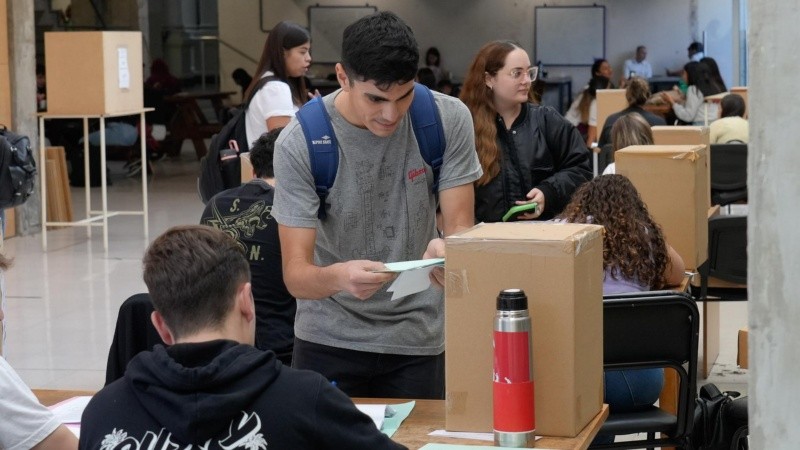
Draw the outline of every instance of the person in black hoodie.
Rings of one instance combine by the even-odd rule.
[[[140,353],[130,363],[124,377],[107,386],[95,395],[83,413],[79,449],[121,449],[182,448],[261,450],[295,449],[400,449],[405,447],[393,442],[376,428],[371,419],[356,409],[351,400],[319,374],[285,367],[272,352],[255,349],[255,311],[248,263],[238,243],[224,232],[208,226],[192,225],[171,228],[152,243],[143,259],[143,275],[155,308],[152,317],[153,324],[168,347],[157,345],[153,351]]]

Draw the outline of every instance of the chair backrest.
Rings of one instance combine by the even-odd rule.
[[[130,296],[120,307],[112,343],[110,347],[107,361],[106,380],[106,385],[123,376],[129,361],[137,354],[142,351],[150,350],[157,344],[164,344],[152,323],[150,317],[154,309],[149,294],[143,293]]]
[[[747,144],[740,144],[712,144],[710,147],[710,184],[712,190],[723,191],[727,191],[743,189],[747,187]]]
[[[614,113],[621,111],[629,106],[625,97],[625,89],[598,89],[596,94],[597,108],[597,127],[598,133],[602,131],[607,117]]]
[[[680,382],[679,387],[677,417],[677,435],[682,436],[691,432],[696,392],[699,324],[699,313],[696,303],[688,294],[671,291],[657,291],[604,296],[604,366],[606,370],[612,369],[673,368],[678,374]]]
[[[736,283],[747,284],[747,216],[726,216],[716,216],[709,219],[709,276]]]

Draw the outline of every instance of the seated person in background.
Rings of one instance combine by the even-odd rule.
[[[744,117],[746,110],[746,106],[743,98],[736,94],[728,94],[722,100],[720,104],[720,119],[719,119],[710,124],[710,143],[726,143],[737,141],[744,143],[749,143],[749,127],[748,122]]]
[[[651,127],[643,117],[637,113],[631,113],[621,117],[614,124],[611,131],[612,146],[613,152],[634,145],[653,145],[654,140]],[[611,162],[604,170],[602,175],[615,174],[615,163]]]
[[[0,449],[68,450],[77,449],[78,441],[74,434],[59,422],[50,410],[40,404],[34,395],[7,362],[4,358],[0,357]],[[2,279],[3,275],[12,262],[0,252],[0,295],[3,295]],[[3,305],[0,299],[0,322],[4,321]]]
[[[278,361],[273,352],[254,348],[256,314],[251,288],[249,266],[239,243],[223,231],[199,224],[170,228],[150,245],[143,259],[143,276],[155,308],[151,319],[167,347],[159,345],[152,351],[140,352],[130,363],[124,377],[105,387],[94,396],[83,413],[80,441],[80,449],[135,448],[257,448],[273,450],[288,449],[404,449],[379,431],[369,417],[357,410],[349,398],[318,373],[290,369]]]
[[[703,64],[708,68],[712,83],[716,86],[714,87],[721,92],[725,92],[728,90],[720,72],[719,67],[715,59],[708,57],[704,57],[699,61]]]
[[[599,89],[608,89],[610,85],[610,80],[602,76],[591,78],[588,86],[581,92],[573,102],[565,116],[565,118],[577,128],[585,142],[587,147],[591,148],[597,140],[597,108],[596,91]]]
[[[625,109],[616,113],[610,115],[606,120],[597,145],[601,147],[611,142],[611,129],[616,121],[623,116],[632,113],[636,113],[642,116],[651,126],[662,125],[666,125],[664,118],[645,110],[644,106],[650,96],[650,92],[649,83],[644,79],[640,77],[635,77],[628,81],[626,88],[625,96],[629,106]]]
[[[448,95],[454,96],[458,97],[458,92],[455,88],[453,84],[450,80],[442,80],[437,83],[437,90],[442,93]]]
[[[606,59],[602,59],[595,60],[591,68],[591,77],[594,78],[600,77],[604,77],[609,80],[612,80],[613,70],[611,66]],[[612,83],[610,83],[608,89],[614,89],[617,87]]]
[[[689,62],[684,67],[681,77],[688,86],[685,99],[682,105],[666,92],[659,93],[663,100],[671,105],[673,111],[678,119],[683,122],[695,125],[701,125],[712,122],[717,116],[717,105],[713,103],[704,106],[705,97],[724,92],[711,79],[710,69],[704,63],[696,62]]]
[[[647,50],[645,46],[641,45],[636,48],[635,58],[626,60],[624,64],[624,68],[623,79],[621,83],[621,86],[625,84],[625,80],[635,77],[641,77],[647,79],[652,78],[652,68],[650,64],[646,59],[647,55]]]
[[[418,70],[416,77],[416,82],[425,86],[432,90],[437,90],[437,84],[434,73],[431,69],[427,67],[423,67]]]
[[[246,70],[240,67],[232,71],[232,77],[236,85],[240,87],[241,91],[242,98],[242,102],[246,101],[245,100],[245,92],[247,88],[252,82],[252,76],[248,74]]]
[[[431,47],[426,51],[425,60],[426,68],[431,70],[435,78],[434,85],[444,80],[450,80],[449,72],[441,67],[441,56],[437,47]]]
[[[249,260],[253,294],[256,307],[256,347],[262,350],[272,350],[284,364],[291,365],[294,337],[294,319],[296,311],[296,300],[288,291],[283,280],[281,254],[277,223],[271,214],[274,196],[274,184],[273,157],[275,141],[283,127],[264,134],[252,144],[249,155],[253,168],[254,179],[245,184],[219,193],[208,202],[201,218],[201,224],[213,226],[235,238]]]
[[[626,177],[619,175],[604,175],[587,182],[578,189],[560,217],[564,221],[572,223],[589,223],[605,226],[603,260],[604,274],[603,295],[619,293],[646,291],[680,284],[684,275],[684,264],[682,259],[665,241],[661,227],[655,223],[634,186]],[[605,400],[612,413],[631,412],[651,405],[657,401],[663,386],[663,369],[645,369],[641,370],[610,370],[605,372]],[[613,435],[599,435],[593,443],[608,443],[614,440]]]

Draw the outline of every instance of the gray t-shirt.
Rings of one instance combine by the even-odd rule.
[[[436,237],[435,222],[436,201],[432,191],[432,172],[421,156],[408,113],[391,136],[383,138],[348,123],[334,107],[334,98],[342,91],[337,91],[324,98],[339,145],[339,165],[335,181],[326,200],[329,205],[327,219],[318,221],[319,198],[315,190],[306,140],[297,119],[293,119],[277,140],[274,162],[276,189],[273,216],[282,226],[316,229],[315,264],[321,266],[357,259],[391,262],[421,259],[430,240]],[[387,285],[369,299],[362,301],[343,291],[322,300],[298,300],[294,334],[299,338],[314,343],[361,351],[410,355],[435,355],[444,351],[442,291],[434,288],[393,301],[386,291]],[[482,173],[474,146],[474,131],[469,110],[456,98],[434,93],[444,129],[447,146],[439,179],[439,191],[474,182]]]

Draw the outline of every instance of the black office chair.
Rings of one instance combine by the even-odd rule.
[[[633,449],[672,446],[690,448],[689,436],[692,430],[696,395],[699,321],[699,312],[696,304],[688,294],[669,291],[657,291],[604,296],[604,370],[660,368],[672,368],[678,373],[679,385],[677,416],[653,406],[643,411],[624,413],[611,412],[599,433],[619,435],[646,433],[646,439],[605,444],[591,445],[592,449],[610,448]],[[655,433],[662,433],[667,436],[657,438]]]
[[[710,298],[717,300],[747,300],[747,288],[708,288],[708,278],[712,277],[734,283],[747,284],[747,216],[738,216],[722,215],[709,218],[708,245],[708,261],[699,267],[701,282],[699,300],[706,301]]]
[[[120,307],[113,339],[109,352],[107,363],[106,380],[107,385],[123,376],[129,361],[137,354],[142,351],[150,350],[157,344],[164,344],[152,323],[150,317],[154,309],[148,293],[131,295]]]
[[[710,183],[712,204],[724,206],[747,199],[747,144],[739,143],[732,144],[711,144],[710,149]]]

